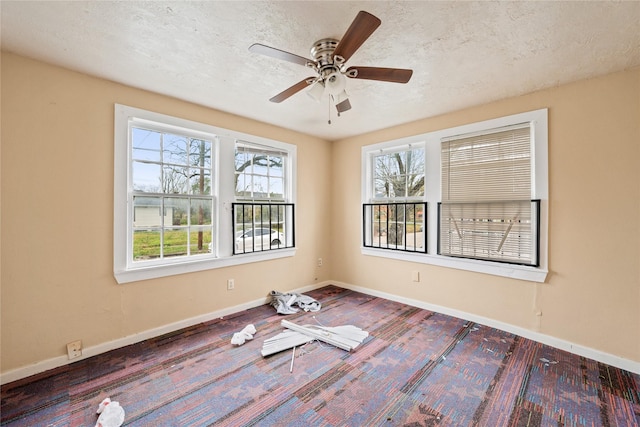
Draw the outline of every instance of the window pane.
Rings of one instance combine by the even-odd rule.
[[[270,170],[269,172],[270,176],[275,177],[281,177],[283,176],[283,172],[284,166],[283,157],[279,156],[271,156],[270,159]]]
[[[406,180],[407,184],[407,197],[424,196],[425,172],[425,166],[424,149],[415,149],[407,152],[406,160],[407,170]]]
[[[250,192],[249,188],[247,188],[246,180],[246,176],[243,174],[238,174],[240,175],[236,175],[236,196],[243,197],[250,197]]]
[[[211,194],[211,184],[210,169],[204,168],[199,168],[195,169],[192,169],[190,175],[190,184],[191,194],[204,195]]]
[[[188,225],[189,199],[185,198],[165,198],[165,226],[175,225],[173,226],[182,225]]]
[[[381,179],[375,179],[374,184],[375,189],[374,193],[376,198],[385,198],[390,197],[390,190],[385,179],[379,178]]]
[[[284,197],[283,178],[277,178],[271,177],[269,181],[269,194],[270,198],[283,199]]]
[[[163,162],[168,164],[181,165],[188,165],[187,156],[188,150],[186,137],[177,135],[169,134],[163,134]]]
[[[393,153],[382,154],[374,156],[374,167],[373,182],[375,198],[401,198],[420,197],[424,196],[424,181],[425,173],[424,148],[411,148],[406,150]]]
[[[268,198],[268,188],[269,190],[268,182],[268,178],[265,176],[253,175],[252,180],[252,189],[253,197],[263,199]]]
[[[211,168],[211,142],[209,141],[198,139],[192,139],[190,142],[190,155],[189,164],[192,166],[199,166],[207,168]]]
[[[253,207],[252,205],[241,205],[239,209],[236,209],[235,220],[236,226],[235,230],[237,235],[242,234],[244,231],[252,229]]]
[[[235,170],[238,172],[243,172],[246,168],[250,166],[251,162],[251,159],[249,154],[243,151],[239,151],[237,150],[235,154]]]
[[[161,192],[160,182],[161,184],[161,168],[159,164],[145,163],[134,161],[132,164],[132,183],[134,191],[142,192],[155,193]]]
[[[235,160],[236,180],[236,197],[246,199],[256,199],[267,200],[271,199],[282,200],[285,198],[284,190],[286,187],[284,167],[286,156],[280,153],[270,151],[267,147],[252,146],[245,142],[236,146]]]
[[[187,188],[188,184],[187,173],[188,169],[180,166],[164,166],[163,171],[163,193],[170,194],[187,194],[188,192]]]
[[[164,230],[163,237],[163,257],[182,256],[187,255],[188,237],[187,228],[170,228]]]
[[[213,251],[211,236],[212,236],[211,227],[192,227],[189,238],[190,246],[190,255],[208,253]]]
[[[133,203],[134,210],[133,211],[133,226],[137,228],[162,227],[162,197],[146,197],[134,196]]]
[[[207,199],[191,199],[191,225],[212,225],[212,218],[211,213],[212,209],[211,205],[211,201]]]
[[[424,212],[425,205],[421,204],[413,204],[407,206],[406,213],[406,219],[407,223],[406,230],[406,239],[405,244],[407,250],[411,249],[420,250],[424,250],[424,225],[423,225],[425,210]]]
[[[161,132],[137,128],[132,128],[132,158],[138,160],[144,160],[157,162],[161,162],[161,153],[160,149],[161,145]]]
[[[268,173],[270,163],[268,155],[260,154],[253,154],[253,165],[251,173],[256,174],[263,175],[267,175]]]
[[[365,229],[363,246],[415,252],[426,252],[425,245],[426,237],[424,233],[426,202],[409,202],[407,203],[391,203],[365,204],[363,210]]]
[[[161,254],[161,236],[160,229],[149,229],[145,230],[136,230],[133,234],[133,261],[140,261],[159,258]]]
[[[234,203],[232,207],[234,212],[236,236],[233,254],[240,254],[254,252],[258,252],[294,247],[293,223],[294,217],[292,204],[277,203]]]

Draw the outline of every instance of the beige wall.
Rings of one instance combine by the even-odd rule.
[[[2,53],[2,172],[1,371],[5,372],[66,354],[66,343],[80,338],[86,348],[265,297],[271,289],[288,290],[321,282],[330,278],[329,218],[326,212],[330,197],[329,184],[323,179],[329,167],[331,145],[326,141],[62,69],[9,54]],[[114,103],[129,105],[295,144],[298,148],[297,253],[294,257],[153,280],[118,285],[113,276],[113,177]],[[227,278],[235,278],[235,291],[226,291]],[[321,256],[328,261],[318,269],[315,260]]]
[[[631,360],[640,361],[640,162],[640,70],[633,71],[568,85],[334,143],[47,65],[14,55],[2,53],[1,296],[1,373],[65,355],[65,343],[81,338],[86,348],[265,297],[271,289],[288,290],[332,279],[459,310],[539,332]],[[113,228],[113,103],[129,105],[295,144],[298,148],[297,253],[295,257],[117,286],[112,274]],[[550,204],[550,277],[545,285],[455,270],[363,256],[360,252],[360,149],[362,145],[540,108],[549,108]],[[236,280],[236,291],[225,291],[228,277]],[[419,270],[423,281],[413,284],[410,274]],[[615,183],[623,183],[624,193],[610,190]],[[319,256],[326,260],[322,269],[315,266]]]
[[[412,123],[399,127],[335,142],[332,150],[333,168],[332,214],[335,234],[343,244],[333,246],[335,280],[469,313],[523,328],[633,361],[640,360],[640,69],[576,83]],[[546,283],[541,284],[432,266],[365,256],[360,254],[360,160],[361,146],[532,110],[549,108],[549,264],[550,274]],[[420,271],[421,283],[412,282],[410,273]]]

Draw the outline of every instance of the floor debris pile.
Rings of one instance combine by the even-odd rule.
[[[261,353],[263,357],[299,346],[315,340],[321,341],[330,344],[347,351],[350,351],[358,346],[369,336],[368,332],[352,325],[337,326],[333,327],[309,325],[298,325],[283,319],[281,325],[288,329],[264,341]]]
[[[270,303],[276,310],[280,314],[292,314],[297,313],[301,309],[307,312],[318,312],[321,308],[321,303],[313,298],[303,294],[295,293],[283,293],[276,291],[271,291],[270,294],[271,299]]]
[[[231,341],[231,344],[240,345],[244,344],[248,340],[252,340],[253,336],[256,332],[256,329],[253,324],[249,324],[239,332],[233,334]]]
[[[113,401],[107,396],[99,405],[96,413],[99,414],[95,427],[118,427],[122,425],[124,421],[125,414],[124,410],[117,401]]]

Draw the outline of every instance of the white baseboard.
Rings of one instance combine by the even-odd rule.
[[[346,283],[333,281],[332,284],[339,287],[390,300],[420,308],[467,320],[498,329],[544,344],[581,356],[619,368],[640,375],[640,362],[629,360],[598,350],[587,347],[554,337],[492,319],[453,309],[428,303],[422,301],[404,297]]]
[[[301,293],[307,292],[330,284],[347,289],[432,311],[460,318],[505,331],[581,356],[632,372],[640,375],[640,363],[554,337],[502,322],[465,312],[363,287],[335,281],[327,281],[287,291]],[[269,296],[241,304],[159,327],[83,349],[81,357],[69,361],[66,355],[56,357],[0,374],[0,386],[21,379],[69,364],[116,349],[209,321],[269,303]]]
[[[0,375],[0,385],[2,385],[66,365],[113,350],[166,334],[242,311],[269,303],[270,297],[265,297],[234,306],[201,315],[155,328],[83,349],[80,357],[69,360],[66,355],[56,357],[12,370]],[[290,292],[303,293],[334,283],[327,281],[282,292]]]

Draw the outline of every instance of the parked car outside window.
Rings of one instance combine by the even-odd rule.
[[[242,231],[237,234],[235,245],[236,245],[236,253],[243,253],[262,250],[267,250],[282,245],[284,241],[284,235],[276,230],[267,228],[254,228]]]

